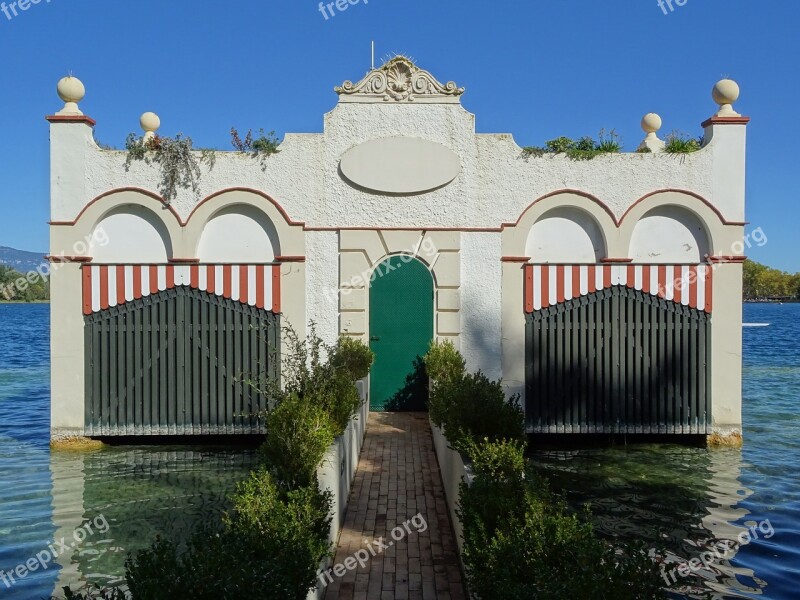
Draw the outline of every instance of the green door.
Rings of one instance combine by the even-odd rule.
[[[406,256],[395,256],[386,260],[378,267],[373,275],[370,291],[370,347],[376,355],[370,378],[370,406],[373,411],[394,410],[425,410],[427,394],[427,382],[422,361],[433,335],[433,278],[427,267],[419,260]]]

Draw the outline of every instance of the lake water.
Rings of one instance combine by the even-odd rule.
[[[800,305],[746,305],[745,321],[771,323],[770,327],[745,329],[744,415],[746,440],[744,449],[717,451],[661,445],[596,450],[538,452],[537,462],[556,488],[565,488],[568,501],[576,506],[590,503],[599,531],[611,537],[643,541],[667,549],[671,560],[689,560],[719,540],[733,540],[748,527],[768,521],[774,533],[768,538],[756,528],[759,538],[712,563],[709,569],[671,584],[674,598],[800,598],[800,391]],[[44,598],[64,584],[86,579],[103,583],[119,580],[127,551],[147,546],[157,533],[180,536],[202,520],[217,519],[226,506],[225,496],[253,463],[252,451],[178,447],[115,447],[87,453],[49,452],[49,307],[45,305],[0,305],[0,570],[9,571],[63,537],[69,548],[49,570],[37,570],[8,588],[0,578],[0,598]],[[94,525],[91,534],[82,529],[80,544],[73,533],[87,521]]]
[[[800,400],[800,305],[746,304],[744,311],[745,323],[770,323],[769,327],[744,329],[743,407],[745,444],[743,450],[709,450],[666,445],[648,445],[596,450],[537,452],[535,458],[540,470],[556,489],[562,490],[568,502],[576,508],[588,503],[591,508],[597,529],[610,538],[643,541],[666,550],[671,561],[688,561],[713,546],[722,557],[708,556],[709,569],[703,568],[688,577],[667,578],[674,598],[747,598],[800,599]],[[719,544],[726,539],[738,543],[737,536],[754,524],[759,538],[726,553]],[[676,568],[678,562],[672,562],[664,571]]]
[[[187,447],[113,447],[91,452],[51,452],[49,448],[49,305],[0,305],[0,569],[7,572],[47,549],[49,544],[64,537],[68,550],[46,571],[40,568],[8,587],[9,580],[0,579],[0,599],[36,599],[48,596],[65,584],[88,580],[103,584],[120,580],[128,551],[148,546],[157,533],[179,537],[203,520],[218,520],[230,491],[248,472],[254,460],[254,452],[238,449]],[[81,526],[87,521],[92,524],[91,533]],[[56,542],[54,549],[61,554],[62,547]]]

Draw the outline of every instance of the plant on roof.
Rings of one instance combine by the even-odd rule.
[[[523,158],[536,157],[540,157],[544,156],[547,152],[545,148],[537,146],[527,146],[522,148],[522,154]]]
[[[545,147],[547,151],[555,154],[564,153],[575,147],[575,141],[567,137],[562,136],[545,142]]]
[[[214,150],[201,149],[199,159],[194,152],[192,139],[179,133],[173,138],[155,135],[147,139],[132,133],[127,137],[125,146],[128,153],[125,166],[127,172],[133,161],[143,161],[146,165],[158,164],[161,176],[159,190],[166,204],[171,203],[177,196],[179,189],[191,189],[193,193],[199,194],[199,181],[201,174],[201,164],[205,164],[212,169],[216,159]]]
[[[668,135],[665,141],[665,152],[669,154],[678,155],[683,155],[699,151],[702,148],[703,140],[690,137],[686,134],[675,131]]]
[[[603,128],[599,134],[599,140],[596,144],[596,148],[599,153],[619,153],[623,150],[621,139],[617,132],[613,129],[607,132]]]
[[[236,151],[249,154],[254,158],[258,158],[264,170],[266,167],[266,159],[275,154],[280,152],[279,146],[281,142],[276,136],[274,130],[266,134],[263,128],[259,129],[258,136],[254,136],[252,130],[249,130],[243,139],[236,128],[231,127],[231,141],[232,145]]]
[[[590,160],[602,154],[618,153],[622,151],[622,145],[619,137],[615,130],[606,131],[601,129],[598,141],[587,135],[578,139],[573,139],[563,136],[545,142],[544,147],[532,146],[524,147],[522,151],[522,157],[526,159],[533,157],[540,157],[546,154],[564,154],[572,160]]]

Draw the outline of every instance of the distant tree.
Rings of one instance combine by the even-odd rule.
[[[751,260],[747,260],[744,264],[743,277],[743,296],[746,300],[775,297],[786,298],[800,298],[800,273],[794,275],[780,270],[771,268]]]
[[[45,301],[49,300],[49,282],[37,273],[36,279],[32,282],[26,279],[25,274],[20,273],[6,266],[0,265],[0,302],[9,301],[25,302],[40,301]]]
[[[800,273],[799,273],[792,276],[790,286],[792,293],[793,297],[800,299]]]

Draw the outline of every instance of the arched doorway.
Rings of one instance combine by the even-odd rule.
[[[427,267],[421,261],[406,255],[390,257],[379,265],[373,273],[370,290],[370,346],[375,355],[375,361],[371,371],[370,386],[370,406],[373,411],[390,410],[424,410],[427,391],[427,381],[422,363],[422,359],[433,336],[434,300],[433,278]]]

